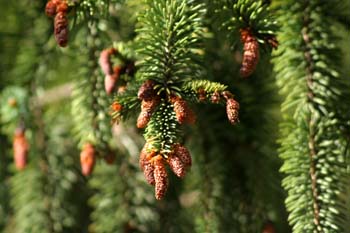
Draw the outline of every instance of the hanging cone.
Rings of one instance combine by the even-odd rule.
[[[174,111],[176,115],[177,121],[181,124],[185,123],[194,124],[196,120],[196,118],[195,114],[192,110],[188,105],[186,101],[181,98],[177,96],[172,96],[170,100],[174,107]]]
[[[180,178],[183,178],[186,174],[186,169],[185,165],[179,157],[174,153],[170,153],[168,156],[167,162],[168,162],[170,168],[174,173],[174,174]]]
[[[231,124],[235,124],[239,122],[239,104],[236,100],[232,99],[228,99],[226,103],[226,109],[228,120],[229,120]]]
[[[111,59],[111,55],[113,55],[117,53],[117,50],[113,48],[107,48],[109,49],[105,49],[100,53],[99,62],[100,66],[105,76],[112,75],[113,73],[113,69]]]
[[[46,5],[45,10],[46,15],[50,17],[54,17],[57,11],[57,1],[48,1]]]
[[[145,128],[150,120],[152,116],[153,113],[159,104],[160,103],[160,99],[156,97],[149,101],[143,100],[141,104],[141,111],[138,117],[137,122],[137,128]]]
[[[151,160],[155,154],[156,153],[148,153],[147,151],[148,143],[146,143],[141,151],[139,161],[140,168],[141,168],[143,172],[147,182],[151,185],[155,185],[154,166],[151,161]]]
[[[22,128],[17,128],[14,135],[13,144],[14,157],[15,165],[18,170],[22,170],[26,167],[29,148],[29,144],[25,136],[25,130]]]
[[[257,40],[252,34],[249,28],[247,29],[242,29],[240,30],[241,36],[241,40],[243,44],[243,56],[242,65],[240,71],[240,75],[243,77],[247,77],[251,75],[254,72],[259,61],[259,44]]]
[[[68,19],[66,15],[66,12],[58,12],[55,17],[54,24],[54,31],[56,42],[57,42],[59,46],[64,47],[67,45],[68,41]]]
[[[174,145],[174,150],[173,148],[174,154],[176,154],[178,156],[183,163],[186,169],[190,168],[192,164],[192,159],[190,153],[186,147],[178,143],[177,143],[175,144]]]
[[[94,168],[95,164],[95,159],[96,161],[95,154],[95,150],[93,145],[89,143],[86,143],[83,147],[83,148],[80,155],[80,161],[82,170],[82,174],[85,176],[89,176],[92,172]]]
[[[146,80],[141,86],[138,91],[138,98],[141,100],[149,101],[156,97],[156,93],[154,89],[155,83],[153,80]]]
[[[163,159],[161,155],[158,155],[157,157],[153,159],[154,166],[154,170],[155,188],[155,196],[157,200],[161,200],[165,195],[168,187],[168,178],[165,165],[163,161]]]

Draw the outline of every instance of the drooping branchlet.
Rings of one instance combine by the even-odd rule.
[[[15,165],[18,170],[23,170],[25,167],[27,163],[27,160],[29,148],[29,144],[25,136],[25,129],[22,127],[20,127],[16,129],[13,141],[13,145],[14,157]]]
[[[242,65],[240,71],[240,75],[243,77],[247,77],[251,75],[254,71],[259,61],[259,45],[258,41],[249,28],[244,28],[246,29],[240,29],[240,34],[241,40],[243,44],[243,56]]]
[[[94,146],[90,143],[85,143],[87,144],[84,144],[83,148],[80,154],[80,161],[81,165],[82,173],[84,176],[89,176],[92,172],[94,168],[96,159],[96,154]]]
[[[181,124],[185,123],[194,124],[196,120],[196,118],[195,114],[192,110],[188,105],[186,101],[180,97],[175,95],[174,95],[170,97],[170,101],[173,105],[174,107],[174,111],[176,115],[177,121]]]
[[[228,119],[229,120],[231,124],[235,124],[239,122],[239,108],[240,108],[239,104],[235,99],[231,98],[227,100],[226,105],[226,111]]]

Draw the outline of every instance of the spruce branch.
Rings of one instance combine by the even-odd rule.
[[[330,30],[325,26],[325,22],[332,23],[331,19],[326,16],[324,5],[321,1],[297,1],[281,6],[279,20],[286,23],[284,32],[280,34],[281,44],[281,49],[274,60],[277,77],[277,83],[285,97],[282,107],[284,122],[281,126],[282,135],[281,142],[281,157],[284,161],[281,171],[287,174],[282,184],[288,192],[288,197],[286,201],[287,208],[290,212],[289,221],[293,228],[294,232],[312,231],[317,232],[343,232],[346,218],[346,201],[338,194],[345,192],[349,174],[346,170],[345,158],[342,152],[346,142],[341,132],[342,118],[338,113],[338,105],[345,90],[340,85],[338,69],[336,65],[338,50]]]
[[[190,166],[184,161],[190,159],[189,151],[182,145],[180,126],[186,124],[194,124],[196,117],[188,102],[196,103],[206,101],[216,103],[226,103],[226,111],[230,122],[234,124],[238,122],[238,114],[239,104],[233,99],[233,95],[226,90],[226,86],[204,80],[198,80],[204,73],[200,62],[202,53],[201,42],[204,38],[203,16],[205,12],[204,5],[191,1],[167,0],[169,1],[146,1],[147,7],[138,20],[138,35],[136,42],[140,59],[138,63],[139,69],[136,82],[129,82],[124,93],[118,93],[112,106],[112,115],[117,122],[137,106],[136,100],[141,103],[141,112],[137,120],[137,128],[146,128],[145,134],[146,144],[140,155],[140,163],[146,177],[150,184],[155,185],[157,199],[163,198],[168,187],[168,180],[165,166],[166,162],[177,176],[182,178]],[[138,86],[137,99],[132,96],[135,86]]]

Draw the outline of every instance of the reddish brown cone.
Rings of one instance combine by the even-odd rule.
[[[176,176],[183,178],[186,174],[186,168],[184,162],[174,153],[170,153],[172,154],[169,154],[167,161],[169,165],[169,166]]]
[[[239,122],[239,109],[240,107],[238,102],[232,98],[233,99],[228,99],[226,105],[226,109],[228,120],[229,120],[231,124],[235,124]]]
[[[103,72],[106,76],[114,74],[113,73],[113,69],[111,59],[111,55],[116,54],[117,52],[117,50],[113,48],[107,48],[109,49],[104,49],[101,53],[99,59],[99,63],[101,68]]]
[[[50,17],[54,17],[56,13],[57,9],[57,3],[54,1],[48,1],[46,5],[45,10],[46,15]]]
[[[276,231],[275,227],[272,222],[267,222],[263,227],[262,233],[276,233]]]
[[[80,155],[80,161],[82,170],[82,174],[85,176],[89,176],[92,172],[94,168],[95,164],[95,159],[96,161],[95,154],[95,150],[93,145],[89,143],[86,143],[83,147],[83,148]]]
[[[138,117],[137,122],[137,128],[145,128],[150,120],[154,111],[157,107],[158,106],[160,101],[159,98],[153,98],[152,100],[148,101],[143,100],[141,104],[141,111]]]
[[[59,1],[61,2],[57,4],[57,12],[62,12],[66,13],[68,10],[68,4],[64,1]]]
[[[28,152],[29,150],[29,145],[25,136],[25,132],[23,128],[18,128],[15,133],[13,141],[14,159],[16,168],[19,170],[23,170],[25,167],[27,163]]]
[[[172,96],[170,100],[174,107],[174,111],[176,115],[177,121],[181,124],[185,123],[194,124],[196,120],[196,118],[195,114],[192,110],[188,105],[186,101],[181,98],[177,96]]]
[[[190,154],[187,148],[184,146],[178,143],[174,145],[174,149],[173,150],[174,154],[176,154],[180,159],[183,163],[186,169],[190,168],[192,164],[192,159]]]
[[[142,100],[149,101],[153,99],[156,95],[156,93],[154,89],[155,83],[153,80],[146,80],[141,86],[138,91],[138,98]]]
[[[107,154],[104,158],[105,162],[108,164],[113,164],[115,161],[116,157],[114,153],[111,152]]]
[[[68,41],[68,19],[66,15],[66,12],[58,12],[55,17],[54,22],[54,31],[56,42],[57,42],[59,46],[64,47],[67,45]]]
[[[140,167],[144,173],[146,180],[150,185],[155,185],[154,172],[154,167],[151,161],[152,157],[156,154],[154,153],[148,153],[147,150],[148,144],[146,143],[143,148],[140,154],[139,163]]]
[[[165,165],[163,161],[163,159],[161,155],[159,155],[153,159],[154,166],[154,170],[155,188],[155,196],[157,200],[161,200],[165,195],[168,187],[168,178]]]
[[[220,93],[217,91],[216,91],[212,94],[211,98],[211,102],[217,104],[220,102],[221,96],[220,98]]]
[[[257,40],[252,34],[249,28],[247,29],[242,29],[240,30],[241,36],[241,40],[243,44],[243,58],[242,65],[240,71],[240,75],[243,77],[247,77],[251,75],[254,71],[259,61],[259,44]]]
[[[202,102],[206,101],[207,97],[206,95],[206,91],[202,88],[198,89],[198,93],[197,91],[199,101]]]

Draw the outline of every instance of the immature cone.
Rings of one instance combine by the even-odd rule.
[[[83,148],[80,155],[80,161],[82,170],[82,174],[85,176],[89,176],[92,172],[94,168],[95,164],[95,150],[93,145],[89,143],[86,143],[83,147]]]
[[[101,68],[103,72],[106,76],[114,74],[113,73],[113,69],[111,59],[111,55],[116,54],[117,52],[117,50],[113,48],[107,48],[109,49],[104,49],[101,53],[99,59],[99,63]]]
[[[274,226],[272,222],[267,222],[263,227],[262,233],[276,233],[275,227]]]
[[[203,88],[199,88],[201,89],[198,89],[197,94],[198,94],[198,98],[200,102],[203,102],[207,99],[206,92]]]
[[[53,0],[54,2],[58,2],[57,5],[57,12],[65,12],[65,14],[68,10],[68,3],[67,5],[66,1],[62,0]]]
[[[23,170],[25,167],[27,163],[28,152],[29,150],[29,145],[25,136],[25,132],[23,128],[18,128],[15,133],[13,141],[14,159],[16,168],[19,170]]]
[[[186,167],[184,163],[178,156],[178,155],[174,153],[170,153],[172,154],[169,154],[167,161],[169,165],[169,166],[176,176],[183,178],[186,174]]]
[[[158,97],[156,97],[149,101],[143,100],[141,104],[141,111],[138,117],[137,122],[137,128],[145,128],[150,120],[152,116],[153,113],[159,104],[160,100]]]
[[[46,15],[50,17],[54,17],[56,13],[57,9],[57,1],[51,1],[47,2],[45,9],[45,11]]]
[[[235,100],[232,98],[230,99],[228,99],[226,103],[226,109],[228,120],[229,120],[231,124],[235,124],[239,122],[239,103]]]
[[[141,168],[143,172],[147,182],[151,185],[155,185],[154,169],[154,165],[152,164],[151,160],[155,154],[154,152],[148,153],[147,150],[148,144],[146,143],[142,150],[140,154],[139,162],[140,168]]]
[[[120,72],[122,68],[119,66],[115,66],[113,69],[113,73],[105,76],[105,90],[108,95],[110,95],[113,91],[117,82],[118,81],[120,76]]]
[[[138,98],[142,100],[149,101],[153,99],[156,95],[156,93],[154,89],[155,83],[153,80],[146,80],[141,86],[138,91]]]
[[[251,75],[254,71],[258,63],[259,59],[259,44],[257,40],[252,34],[249,28],[245,29],[241,29],[240,31],[241,35],[241,40],[243,44],[243,58],[242,65],[240,71],[240,75],[243,77],[247,77]]]
[[[176,115],[177,121],[181,124],[185,123],[194,124],[196,120],[196,118],[195,114],[192,110],[188,105],[186,101],[181,98],[177,96],[172,96],[170,100],[174,107],[174,111]]]
[[[157,157],[153,159],[154,166],[154,170],[155,188],[155,196],[157,200],[161,200],[165,195],[168,187],[168,179],[165,165],[163,161],[163,159],[161,155],[158,155]]]
[[[59,46],[64,47],[67,45],[68,41],[68,19],[65,11],[61,11],[56,14],[54,21],[54,30],[55,38]]]
[[[114,153],[111,152],[107,154],[104,158],[104,159],[106,163],[111,165],[112,164],[115,162],[116,157]]]
[[[111,107],[113,111],[117,112],[121,111],[123,107],[122,106],[122,105],[117,102],[113,102],[112,106]]]
[[[221,96],[220,98],[220,93],[217,91],[216,91],[212,94],[211,98],[211,102],[217,104],[220,102]]]
[[[187,148],[184,146],[178,143],[177,142],[174,146],[173,153],[177,155],[183,163],[186,169],[190,168],[192,164],[192,159],[190,154]]]

